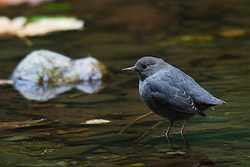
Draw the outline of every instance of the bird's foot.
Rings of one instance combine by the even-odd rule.
[[[165,134],[165,137],[168,138],[172,136],[172,134]]]
[[[171,133],[167,133],[163,135],[166,135],[164,136],[168,138],[174,135]]]

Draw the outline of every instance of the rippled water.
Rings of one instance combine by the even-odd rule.
[[[96,94],[85,94],[75,89],[66,92],[53,99],[46,102],[39,102],[27,100],[11,86],[0,86],[0,166],[101,166],[105,167],[118,166],[218,166],[248,166],[250,158],[249,136],[250,114],[249,110],[250,90],[250,57],[249,24],[247,0],[218,2],[192,1],[183,3],[178,1],[160,1],[156,3],[150,1],[129,3],[125,1],[88,1],[72,0],[72,10],[61,13],[75,15],[86,21],[86,29],[80,33],[76,31],[57,33],[42,37],[30,38],[34,45],[28,48],[22,41],[15,37],[11,38],[0,39],[1,46],[0,53],[0,78],[5,79],[9,77],[20,60],[31,51],[42,48],[52,50],[74,58],[86,57],[89,53],[107,65],[111,73],[111,78],[106,82],[106,87]],[[166,120],[154,114],[136,122],[130,126],[121,134],[118,134],[129,122],[138,117],[149,112],[139,98],[138,89],[138,81],[135,74],[122,72],[122,68],[133,65],[137,59],[145,55],[152,55],[160,57],[194,77],[200,84],[215,96],[226,101],[228,105],[216,107],[214,111],[210,108],[206,112],[207,117],[196,116],[191,119],[186,127],[185,140],[178,134],[171,136],[170,141],[160,135],[166,132],[168,125]],[[32,8],[26,5],[18,7],[6,7],[0,9],[0,14],[8,16],[50,14],[43,11],[43,6]],[[225,27],[235,29],[243,28],[249,31],[243,35],[234,37],[224,37],[218,34]],[[97,125],[86,125],[82,123],[91,119],[109,119],[112,123]],[[179,130],[183,122],[177,122],[172,130]],[[144,17],[135,15],[137,11],[145,12]],[[158,16],[158,20],[151,21]]]

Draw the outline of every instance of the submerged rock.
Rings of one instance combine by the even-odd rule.
[[[58,148],[56,151],[45,154],[46,157],[44,158],[49,159],[63,159],[72,158],[81,157],[82,154],[88,153],[97,148],[101,146],[98,145],[83,145],[79,146],[71,147]]]
[[[14,82],[14,87],[25,97],[29,99],[41,101],[45,101],[49,99],[53,98],[60,94],[73,88],[76,88],[84,92],[89,93],[94,93],[99,91],[103,86],[103,80],[108,77],[108,71],[104,65],[96,59],[92,57],[88,57],[75,60],[71,60],[70,58],[52,51],[44,50],[37,50],[39,51],[34,51],[25,57],[19,64],[14,71],[11,78]]]
[[[10,137],[2,139],[3,141],[10,142],[23,141],[31,139],[30,137],[23,135],[18,135],[16,136]]]

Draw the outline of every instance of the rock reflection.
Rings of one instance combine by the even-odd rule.
[[[74,88],[75,88],[85,93],[86,93],[90,94],[99,92],[101,89],[105,87],[105,84],[100,80],[88,82],[90,81],[87,81],[81,82],[77,84],[66,84],[54,86],[48,85],[46,84],[42,85],[42,86],[36,83],[31,81],[19,80],[15,80],[14,85],[15,89],[19,91],[26,99],[40,101],[47,101],[54,98],[58,95],[68,91]]]

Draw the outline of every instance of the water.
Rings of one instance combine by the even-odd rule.
[[[20,60],[31,51],[42,48],[55,51],[75,59],[89,55],[98,59],[108,66],[111,73],[110,79],[106,82],[106,87],[99,92],[91,95],[82,93],[78,90],[74,89],[64,93],[53,99],[46,102],[39,102],[27,100],[11,86],[0,86],[0,160],[0,166],[100,166],[104,167],[119,166],[235,166],[248,166],[250,161],[249,135],[250,115],[249,109],[250,89],[250,68],[249,13],[247,0],[235,1],[191,1],[187,2],[179,1],[160,1],[156,3],[152,1],[135,1],[131,2],[123,1],[87,1],[71,0],[72,10],[60,12],[44,12],[43,5],[34,8],[24,5],[17,7],[6,7],[0,9],[0,14],[12,17],[20,15],[30,16],[44,14],[70,14],[86,20],[86,29],[81,32],[74,31],[51,34],[47,36],[30,38],[34,45],[29,47],[16,37],[1,39],[0,60],[0,78],[4,79],[9,77]],[[149,111],[140,100],[138,92],[138,81],[135,74],[122,72],[121,69],[133,65],[137,59],[145,55],[152,55],[160,57],[194,77],[199,83],[215,96],[226,101],[228,105],[216,107],[214,112],[211,108],[206,111],[207,117],[194,116],[189,122],[186,128],[185,136],[187,144],[179,134],[170,137],[172,147],[166,138],[160,135],[167,131],[168,121],[154,114],[136,122],[125,130],[122,134],[118,134],[129,122]],[[247,31],[243,35],[224,37],[220,33],[225,29],[242,29]],[[97,125],[84,125],[83,122],[92,119],[109,119],[112,123]],[[177,131],[181,126],[182,122],[177,122],[172,129]]]

